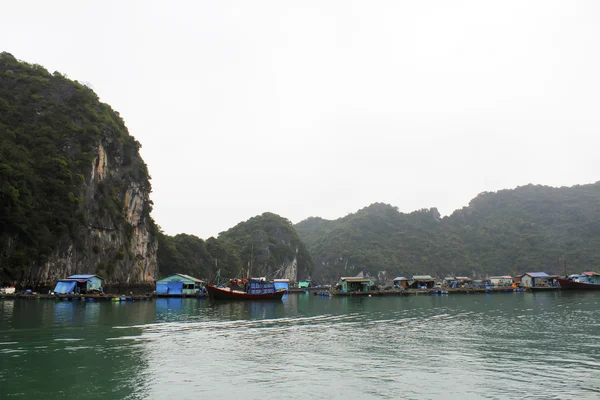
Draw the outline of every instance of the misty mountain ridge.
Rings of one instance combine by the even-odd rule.
[[[450,215],[442,218],[436,208],[424,209],[402,214],[394,205],[375,203],[339,219],[333,220],[311,217],[295,225],[301,239],[306,243],[315,263],[315,278],[330,281],[342,275],[354,275],[362,272],[380,280],[390,279],[398,275],[410,275],[424,273],[440,276],[447,275],[466,275],[483,276],[493,274],[513,274],[536,270],[558,273],[563,271],[564,261],[572,272],[593,268],[600,262],[600,254],[595,245],[600,237],[600,183],[557,188],[533,184],[494,192],[483,192],[470,201],[468,206],[455,211]]]

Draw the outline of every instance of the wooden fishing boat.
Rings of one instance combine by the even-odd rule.
[[[580,275],[570,275],[568,279],[560,278],[558,280],[559,284],[562,289],[579,290],[600,290],[600,274],[595,272],[585,272]]]
[[[251,278],[253,279],[243,281],[243,290],[236,289],[237,284],[226,288],[214,286],[208,284],[206,287],[210,300],[281,300],[286,291],[285,289],[276,290],[273,282],[269,282],[263,279],[257,278]]]

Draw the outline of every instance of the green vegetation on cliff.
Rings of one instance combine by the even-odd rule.
[[[215,238],[204,241],[192,235],[182,234],[171,236],[160,234],[159,239],[158,259],[161,277],[178,272],[209,279],[215,272],[215,260],[217,260],[223,277],[236,277],[242,269],[248,269],[248,263],[252,263],[252,276],[283,277],[293,280],[309,277],[312,270],[311,258],[305,246],[299,239],[290,221],[272,213],[265,213],[238,224]]]
[[[226,248],[224,247],[222,242],[213,237],[210,238],[205,241],[193,235],[185,234],[178,234],[174,236],[170,236],[161,232],[158,237],[158,255],[159,271],[161,278],[176,273],[182,273],[203,279],[211,279],[216,272],[216,265],[217,261],[223,277],[232,277],[239,272],[240,266],[239,259]]]
[[[6,53],[0,53],[0,281],[39,283],[46,280],[51,282],[66,271],[74,272],[81,268],[87,271],[101,273],[107,278],[140,280],[126,270],[136,256],[135,234],[143,224],[150,233],[156,231],[150,217],[151,203],[147,197],[151,189],[147,167],[138,154],[140,145],[128,132],[121,117],[107,105],[102,103],[91,89],[56,72],[51,74],[41,66],[27,64]],[[140,209],[133,218],[126,210],[128,200]],[[143,275],[155,273],[147,263],[140,266]],[[97,231],[113,239],[97,240]]]
[[[470,202],[469,206],[455,212],[451,216],[442,218],[436,209],[426,209],[405,214],[388,205],[377,203],[335,221],[330,221],[319,218],[310,218],[295,225],[301,239],[306,243],[319,268],[313,273],[316,278],[331,281],[342,275],[354,275],[362,271],[380,279],[388,279],[398,275],[429,273],[436,275],[476,275],[518,273],[534,270],[543,270],[556,273],[563,272],[562,262],[566,261],[571,272],[597,268],[600,264],[600,183],[560,188],[530,185],[511,190],[504,190],[493,193],[482,193]]]

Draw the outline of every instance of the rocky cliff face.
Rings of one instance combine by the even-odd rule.
[[[107,105],[99,102],[97,97],[89,88],[67,79],[59,73],[50,74],[41,67],[20,62],[9,54],[3,52],[0,56],[0,187],[1,229],[0,234],[0,282],[24,285],[51,285],[58,279],[77,273],[95,273],[101,275],[107,284],[141,285],[152,283],[157,275],[157,229],[150,215],[152,204],[149,198],[151,189],[147,168],[139,154],[140,145],[128,132],[120,116]]]
[[[79,210],[85,217],[88,223],[78,227],[76,240],[66,237],[61,239],[61,243],[50,258],[41,265],[32,265],[30,272],[23,283],[32,285],[39,284],[50,284],[56,280],[72,274],[95,273],[103,277],[108,284],[140,285],[153,283],[157,275],[157,243],[154,223],[146,210],[150,209],[151,203],[149,196],[150,190],[148,184],[128,179],[123,165],[119,149],[113,148],[114,154],[107,154],[101,141],[97,147],[97,155],[90,167],[89,178],[81,189],[84,194]],[[109,187],[114,196],[108,198]],[[107,211],[108,207],[113,207],[111,211]]]

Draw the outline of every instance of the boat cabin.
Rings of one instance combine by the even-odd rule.
[[[573,275],[569,276],[569,279],[571,279],[577,282],[595,284],[600,284],[600,273],[594,272],[585,272],[580,275]]]
[[[156,284],[156,293],[159,295],[172,295],[176,296],[195,295],[204,291],[205,282],[199,279],[183,274],[177,273],[157,281]]]
[[[527,287],[546,286],[550,286],[552,278],[551,276],[544,272],[529,272],[521,275],[521,286]]]
[[[274,279],[274,281],[275,289],[278,290],[280,289],[289,290],[289,279]]]
[[[415,275],[414,277],[413,275],[411,282],[409,282],[409,287],[415,289],[424,289],[433,288],[435,284],[435,280],[432,276],[428,275]]]
[[[94,291],[102,291],[103,278],[94,274],[80,274],[78,275],[72,275],[58,281],[54,289],[54,293],[59,294],[65,294],[74,293],[85,294]]]
[[[274,282],[267,281],[264,277],[261,278],[252,278],[248,281],[247,294],[260,294],[273,293],[278,291],[275,286]]]
[[[367,278],[355,277],[341,277],[338,286],[341,286],[341,291],[345,293],[354,292],[368,292],[375,283],[371,279]]]

